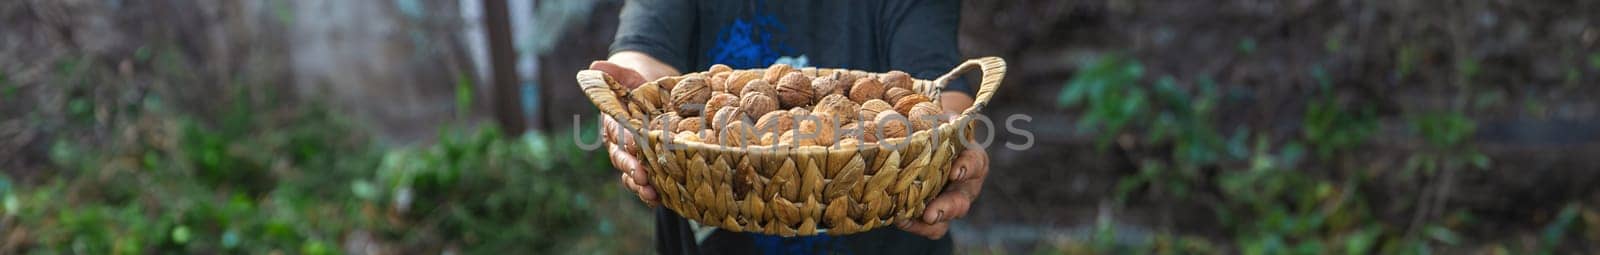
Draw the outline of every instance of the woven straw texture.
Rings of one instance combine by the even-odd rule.
[[[1006,65],[1001,58],[987,57],[966,61],[947,74],[932,81],[915,80],[914,91],[936,99],[946,83],[976,69],[982,74],[974,105],[946,123],[899,138],[857,145],[795,146],[781,145],[734,147],[673,139],[668,132],[646,129],[652,106],[629,103],[630,92],[608,75],[596,70],[579,71],[576,79],[591,101],[605,114],[617,119],[633,135],[643,134],[639,150],[634,152],[643,161],[663,205],[689,219],[728,230],[787,236],[805,236],[823,233],[834,235],[856,233],[919,217],[927,201],[936,196],[947,182],[949,166],[959,152],[965,149],[975,115],[987,104],[1004,78]],[[813,76],[853,70],[804,68],[802,72]]]

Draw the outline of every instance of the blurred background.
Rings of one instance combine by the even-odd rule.
[[[992,117],[1025,114],[1032,119],[1012,123],[1034,135],[997,135],[994,144],[1034,144],[1024,151],[991,146],[993,170],[973,212],[952,230],[959,253],[1499,254],[1600,253],[1600,66],[1600,1],[1297,0],[1131,1],[1016,1],[964,1],[960,43],[964,56],[1003,56],[1012,70],[988,112]],[[649,210],[618,185],[604,153],[584,151],[575,144],[595,142],[594,107],[579,94],[572,75],[607,53],[622,1],[558,0],[260,0],[234,1],[0,0],[0,254],[282,253],[286,254],[651,253]]]

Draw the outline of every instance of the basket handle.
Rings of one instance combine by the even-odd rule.
[[[635,119],[635,116],[631,116],[618,95],[627,96],[630,91],[619,83],[610,75],[598,70],[583,70],[578,72],[576,77],[581,88],[591,101],[599,108],[602,113],[606,114],[618,119],[620,123],[627,123]]]
[[[1004,78],[1007,67],[1005,61],[998,57],[991,56],[968,60],[955,68],[947,74],[936,79],[934,83],[937,87],[939,91],[943,91],[944,87],[952,80],[961,78],[961,75],[974,69],[981,69],[981,80],[980,85],[974,96],[974,101],[973,105],[961,113],[961,118],[964,119],[971,115],[978,113],[981,109],[985,107],[990,100]]]

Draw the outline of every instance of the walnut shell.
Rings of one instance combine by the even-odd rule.
[[[796,136],[803,141],[808,140],[812,142],[808,145],[819,145],[826,146],[831,145],[838,139],[837,130],[839,126],[839,118],[827,113],[817,112],[813,112],[813,114],[804,118],[797,116],[798,125]]]
[[[753,141],[757,141],[759,138],[750,125],[745,122],[736,120],[729,123],[718,132],[718,142],[724,146],[735,147],[740,147],[748,145]]]
[[[813,103],[814,91],[811,85],[811,80],[800,73],[795,72],[783,77],[778,83],[777,89],[780,106],[785,108],[802,107],[811,105]]]
[[[724,127],[729,123],[740,120],[744,120],[743,114],[740,113],[740,109],[736,106],[726,106],[716,111],[715,115],[716,117],[712,119],[711,128],[714,129],[719,130]],[[721,115],[723,114],[729,114],[727,115]]]
[[[746,95],[739,103],[739,107],[744,114],[746,118],[754,119],[759,118],[766,114],[778,110],[778,104],[777,100],[760,92],[753,92]]]
[[[726,80],[729,73],[723,72],[725,73],[718,73],[714,75],[710,75],[707,80],[710,87],[713,93],[718,92],[725,92],[729,90],[726,87]]]
[[[676,109],[679,115],[687,117],[700,116],[704,109],[704,105],[711,96],[710,89],[704,77],[697,75],[689,75],[679,81],[677,85],[671,92],[671,109]]]
[[[862,119],[871,119],[875,117],[880,113],[884,111],[893,111],[893,106],[887,102],[882,100],[874,99],[861,104],[860,109],[860,115]]]
[[[917,94],[913,91],[908,89],[900,88],[888,88],[884,94],[883,98],[886,102],[893,103],[898,102],[906,96]]]
[[[699,117],[686,117],[688,118],[683,118],[677,122],[677,128],[674,130],[680,132],[691,131],[696,131],[701,130],[705,128],[705,123],[703,118]]]
[[[867,77],[871,77],[871,74],[863,71],[846,71],[840,70],[831,74],[839,80],[853,83],[855,81],[859,79]]]
[[[855,80],[849,91],[849,98],[854,101],[860,103],[864,103],[870,100],[874,100],[882,98],[886,90],[885,86],[881,83],[874,79],[866,78]]]
[[[870,143],[878,141],[878,137],[883,134],[881,134],[877,122],[873,121],[859,121],[860,135],[860,139],[864,142]]]
[[[647,128],[651,130],[659,130],[671,133],[676,133],[678,128],[678,124],[683,119],[674,112],[668,112],[660,115],[656,115],[654,119]]]
[[[742,70],[732,72],[726,81],[725,89],[727,93],[732,93],[738,95],[742,95],[746,93],[748,85],[753,81],[757,81],[759,80],[766,84],[770,84],[762,80],[761,73],[754,71]],[[777,93],[774,92],[768,95],[774,95]],[[775,86],[773,89],[775,91]]]
[[[763,79],[769,83],[774,84],[780,84],[780,79],[786,76],[791,72],[795,71],[793,67],[789,65],[780,63],[771,65],[763,74]]]
[[[839,80],[835,77],[828,77],[819,77],[812,80],[810,84],[813,90],[814,99],[820,102],[820,99],[829,95],[834,95],[836,94],[841,95],[845,94],[846,85],[843,81]]]
[[[893,111],[885,111],[876,116],[874,120],[880,133],[879,140],[891,138],[900,138],[908,136],[913,129],[912,124],[905,116]]]
[[[915,130],[926,130],[931,129],[944,121],[945,117],[941,108],[937,105],[931,102],[923,102],[915,105],[910,111],[909,116]]]
[[[703,143],[710,144],[719,144],[719,138],[716,131],[712,129],[705,129],[698,132],[701,139]]]
[[[704,104],[705,109],[722,109],[723,107],[737,105],[740,99],[736,95],[719,92],[712,92],[713,96]],[[716,119],[717,111],[705,111],[703,115],[707,118]]]
[[[791,108],[789,111],[792,117],[793,116],[800,116],[809,115],[811,114],[811,110],[804,108],[798,107],[794,107],[796,108]]]
[[[880,83],[881,83],[888,88],[901,88],[909,90],[913,90],[914,81],[909,74],[901,71],[890,71],[883,74],[878,77]]]
[[[779,133],[791,130],[795,127],[794,118],[790,111],[772,111],[760,117],[757,121],[755,126],[757,130],[755,131],[762,133]]]
[[[927,97],[919,94],[912,94],[914,95],[909,95],[902,98],[894,104],[894,110],[904,115],[909,116],[912,108],[913,107],[918,104],[928,102],[932,102]]]
[[[840,118],[840,123],[846,123],[853,122],[859,114],[859,105],[855,102],[850,100],[843,95],[833,94],[825,97],[819,102],[812,113],[826,113],[836,117]]]
[[[777,133],[763,133],[759,140],[759,145],[776,145],[781,137],[781,134]]]
[[[708,72],[712,74],[717,74],[725,72],[733,71],[733,69],[729,66],[722,64],[714,64],[708,68]]]
[[[839,137],[839,139],[860,139],[864,134],[864,133],[858,121],[855,123],[851,123],[845,124],[841,126],[837,129],[837,134]]]
[[[779,94],[776,86],[761,79],[752,79],[745,84],[739,92],[741,96],[752,93],[762,93],[766,95],[775,97]]]

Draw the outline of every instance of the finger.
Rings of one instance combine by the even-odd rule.
[[[927,224],[911,220],[907,220],[897,224],[897,227],[908,232],[922,236],[930,239],[937,240],[942,238],[948,230],[950,224],[946,223]]]
[[[632,192],[638,196],[640,200],[652,206],[658,205],[659,201],[656,192],[650,187],[646,185],[641,185],[632,181],[633,179],[628,174],[620,175],[620,181],[627,187],[630,192]]]
[[[621,146],[613,143],[607,143],[607,151],[613,167],[619,171],[626,173],[632,171],[632,167],[634,159],[631,154],[627,153]]]
[[[630,146],[634,144],[634,137],[624,129],[622,127],[620,123],[610,115],[604,115],[602,122],[603,130],[609,142]]]
[[[950,177],[952,181],[981,180],[986,177],[989,169],[988,167],[989,163],[987,153],[983,150],[979,148],[969,148],[961,152],[956,160],[952,163]]]
[[[598,70],[610,75],[620,84],[627,88],[634,88],[646,82],[643,76],[635,70],[618,65],[608,61],[594,61],[591,64],[589,69]]]
[[[968,213],[970,206],[976,195],[975,190],[981,188],[981,183],[967,181],[965,182],[956,182],[946,188],[944,192],[930,201],[922,216],[923,223],[941,223],[964,217]]]
[[[608,149],[615,168],[631,176],[633,182],[645,186],[649,186],[649,173],[637,159],[630,154],[623,150],[621,146],[614,145],[610,145]]]

